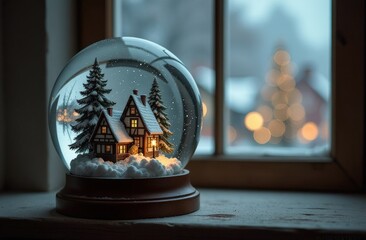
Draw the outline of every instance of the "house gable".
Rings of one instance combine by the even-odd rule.
[[[124,110],[121,117],[121,121],[125,124],[126,129],[129,131],[130,135],[144,135],[146,130],[150,134],[155,134],[159,135],[163,134],[163,133],[151,109],[149,104],[145,101],[145,105],[139,96],[135,95],[131,95],[128,100]],[[140,129],[144,129],[144,131],[133,129],[133,132],[130,132],[132,127],[134,127],[130,125],[132,124],[134,119],[137,119],[137,127],[135,124],[134,128]]]
[[[103,142],[126,143],[130,143],[133,141],[132,139],[127,133],[125,129],[123,124],[120,122],[119,117],[121,113],[122,112],[116,111],[112,111],[112,116],[111,116],[106,112],[108,111],[103,110],[100,116],[97,124],[91,137],[90,141],[99,142]]]
[[[98,120],[97,124],[94,129],[94,131],[90,139],[90,142],[111,143],[115,143],[118,141],[112,132],[112,130],[106,118],[104,111],[103,110]]]

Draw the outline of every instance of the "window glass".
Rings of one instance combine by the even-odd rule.
[[[213,100],[214,89],[213,54],[213,0],[153,0],[115,0],[114,17],[114,36],[129,36],[143,38],[158,43],[174,53],[178,58],[182,60],[195,79],[200,91],[203,102],[203,111],[204,119],[200,141],[195,154],[208,154],[213,153],[214,146],[213,137],[213,116],[214,111]]]
[[[133,128],[137,128],[138,124],[137,119],[131,119],[131,127]]]
[[[227,144],[226,153],[231,154],[276,155],[324,155],[329,153],[330,143],[330,135],[331,51],[331,0],[326,0],[229,0],[227,5],[226,34],[226,77],[225,81],[226,93],[225,104],[229,121],[226,128],[227,138]]]

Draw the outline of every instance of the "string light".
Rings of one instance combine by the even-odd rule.
[[[263,122],[264,122],[263,118],[261,114],[257,112],[251,112],[247,114],[244,120],[244,123],[247,128],[252,131],[254,131],[261,128],[263,126]]]

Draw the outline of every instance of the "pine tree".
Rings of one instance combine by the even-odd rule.
[[[95,61],[87,77],[87,82],[83,84],[85,90],[79,92],[83,97],[76,102],[82,107],[74,110],[81,116],[75,120],[76,124],[72,125],[72,129],[75,133],[79,134],[74,138],[75,142],[68,146],[73,150],[76,150],[77,153],[84,153],[88,151],[91,152],[92,146],[89,140],[97,123],[98,119],[103,108],[106,108],[114,105],[115,103],[106,98],[105,95],[111,92],[111,89],[106,89],[107,81],[108,80],[104,80],[104,76],[98,63],[97,58],[95,58]]]
[[[165,112],[166,108],[163,103],[161,97],[161,93],[155,77],[150,91],[149,98],[148,102],[163,132],[163,134],[160,138],[159,144],[160,150],[168,154],[173,152],[174,150],[173,144],[168,141],[168,138],[173,134],[169,129],[171,125],[168,118],[166,113]]]

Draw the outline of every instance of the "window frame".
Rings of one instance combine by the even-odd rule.
[[[216,83],[215,98],[215,151],[213,155],[205,156],[194,156],[187,167],[191,172],[190,176],[193,185],[203,187],[223,187],[269,189],[310,190],[360,191],[365,186],[364,169],[364,141],[365,131],[364,124],[365,62],[365,6],[364,1],[353,1],[349,2],[338,0],[333,0],[332,5],[332,123],[331,153],[329,157],[269,157],[231,156],[224,154],[224,139],[226,119],[220,116],[225,116],[224,98],[225,60],[224,50],[225,42],[224,36],[225,30],[224,24],[225,0],[214,0],[214,63]],[[113,28],[113,0],[105,0],[106,18],[104,28],[104,37],[112,37],[111,30]],[[101,40],[97,38],[85,41],[90,42]],[[352,126],[351,132],[347,126]]]
[[[216,96],[215,128],[216,150],[214,156],[197,156],[189,163],[188,168],[191,172],[192,182],[199,186],[212,187],[226,187],[274,189],[354,191],[364,189],[364,162],[363,158],[364,136],[364,97],[365,87],[364,83],[365,75],[364,69],[365,63],[365,35],[364,24],[365,4],[361,2],[347,2],[336,0],[332,2],[332,127],[331,152],[329,157],[278,157],[241,157],[224,155],[224,128],[227,119],[218,116],[225,116],[224,99],[225,60],[224,51],[225,42],[224,35],[225,30],[224,23],[225,4],[223,0],[215,0],[215,42]],[[352,126],[351,132],[346,126]],[[353,112],[350,118],[349,112]]]
[[[130,128],[135,128],[133,129],[138,128],[138,118],[130,118]]]

